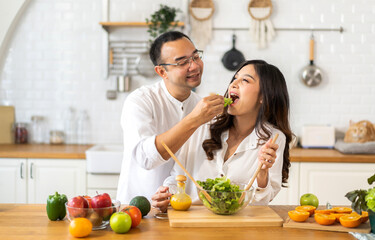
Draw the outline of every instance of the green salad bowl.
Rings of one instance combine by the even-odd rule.
[[[250,204],[254,198],[255,192],[253,187],[246,191],[242,190],[246,187],[246,184],[242,184],[232,183],[233,185],[237,185],[239,188],[239,190],[234,192],[215,191],[205,190],[211,197],[211,203],[209,202],[199,188],[197,188],[198,195],[204,206],[211,211],[216,214],[223,215],[231,215],[236,213],[240,211]]]

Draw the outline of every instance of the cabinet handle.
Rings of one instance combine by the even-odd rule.
[[[30,168],[30,178],[33,179],[33,167],[34,163],[31,163]]]
[[[22,161],[20,168],[20,178],[23,179],[24,179],[23,174],[23,167],[24,163]]]

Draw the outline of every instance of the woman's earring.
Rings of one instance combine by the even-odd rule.
[[[263,101],[261,99],[260,101],[261,105]]]

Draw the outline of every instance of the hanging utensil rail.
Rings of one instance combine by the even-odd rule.
[[[344,28],[341,26],[338,28],[273,28],[277,31],[308,31],[312,32],[325,31],[330,31],[343,33],[344,32]],[[249,28],[229,28],[213,27],[213,30],[221,31],[223,30],[227,30],[232,31],[230,30],[237,31],[249,31]]]

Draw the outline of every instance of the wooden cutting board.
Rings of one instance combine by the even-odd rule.
[[[267,206],[248,206],[244,209],[236,214],[232,215],[218,215],[213,213],[207,209],[203,206],[193,206],[187,211],[178,211],[171,209],[173,208],[168,209],[168,214],[169,222],[171,227],[238,227],[273,226],[282,226],[283,222],[282,218],[275,212]]]
[[[288,217],[283,225],[283,227],[288,228],[298,228],[303,229],[322,230],[326,231],[347,232],[351,232],[368,233],[372,230],[371,229],[369,221],[365,222],[367,223],[362,223],[362,224],[355,228],[348,228],[344,227],[339,223],[337,223],[337,222],[332,225],[326,226],[316,223],[313,217],[309,217],[307,221],[305,222],[295,222]]]
[[[9,144],[13,143],[12,131],[12,127],[15,121],[15,111],[13,106],[0,106],[0,144]]]

